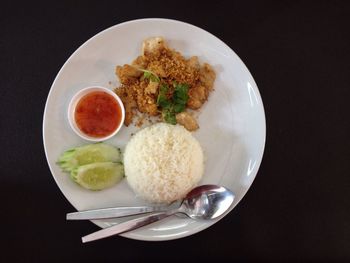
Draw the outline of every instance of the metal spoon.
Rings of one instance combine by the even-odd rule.
[[[177,213],[182,213],[193,219],[203,219],[205,220],[214,219],[224,214],[229,209],[233,202],[234,198],[234,194],[225,187],[213,185],[203,185],[198,187],[197,187],[190,191],[179,207],[168,211],[145,216],[140,218],[133,219],[107,228],[98,231],[83,237],[82,242],[84,243],[100,239],[133,230],[163,219]]]

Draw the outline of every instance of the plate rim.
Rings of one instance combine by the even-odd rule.
[[[71,205],[77,210],[76,206],[72,204],[66,195],[58,181],[54,175],[53,170],[48,159],[47,148],[45,140],[45,121],[47,118],[47,110],[49,98],[52,97],[53,88],[55,85],[63,70],[77,52],[84,48],[88,43],[106,32],[118,27],[124,26],[130,24],[148,21],[155,21],[175,23],[184,25],[204,32],[223,44],[229,53],[233,54],[245,68],[249,74],[255,86],[253,86],[254,91],[258,96],[259,101],[261,108],[261,113],[263,118],[262,125],[262,146],[259,150],[259,157],[256,164],[256,172],[251,175],[252,181],[250,185],[245,189],[242,195],[235,204],[231,206],[227,212],[215,220],[206,222],[205,224],[188,233],[164,238],[149,236],[136,236],[132,235],[132,231],[118,235],[126,238],[143,241],[163,241],[179,239],[193,235],[208,228],[219,221],[229,213],[237,206],[250,189],[259,171],[263,158],[266,145],[266,118],[264,104],[260,92],[253,76],[246,65],[238,55],[223,41],[208,31],[195,25],[178,20],[165,18],[142,18],[140,19],[130,20],[116,24],[105,29],[92,36],[77,48],[68,58],[61,67],[53,81],[46,99],[43,116],[42,127],[42,136],[45,155],[46,159],[51,175],[59,189],[70,205]],[[103,228],[101,223],[91,220],[90,221],[99,227]]]

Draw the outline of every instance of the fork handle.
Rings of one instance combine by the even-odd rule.
[[[122,233],[139,228],[141,227],[155,222],[161,220],[174,214],[178,211],[176,210],[171,210],[173,211],[157,213],[134,219],[106,228],[103,229],[82,237],[82,242],[84,243],[93,241],[111,236]]]
[[[128,216],[146,213],[153,212],[159,212],[163,211],[167,209],[166,207],[155,207],[141,206],[139,207],[127,207],[107,208],[99,209],[82,211],[78,212],[69,213],[66,215],[66,219],[69,220],[89,220],[100,219],[115,218]]]

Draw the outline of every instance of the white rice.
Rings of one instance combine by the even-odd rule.
[[[157,203],[169,203],[176,200],[184,198],[189,191],[200,181],[204,171],[203,152],[199,142],[183,127],[179,125],[172,125],[163,123],[159,123],[143,129],[134,135],[128,143],[125,150],[124,157],[124,161],[125,173],[128,183],[137,195],[150,202]]]

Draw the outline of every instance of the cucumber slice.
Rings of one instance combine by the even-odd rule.
[[[72,179],[80,185],[85,188],[91,190],[101,190],[112,186],[117,183],[123,178],[124,174],[124,168],[121,163],[103,162],[98,162],[77,167],[72,170],[71,175]]]
[[[121,162],[122,156],[121,158],[121,153],[120,149],[107,144],[101,143],[91,144],[71,149],[67,151],[62,154],[57,162],[63,171],[70,172],[74,169],[80,166],[93,163],[100,162]]]

